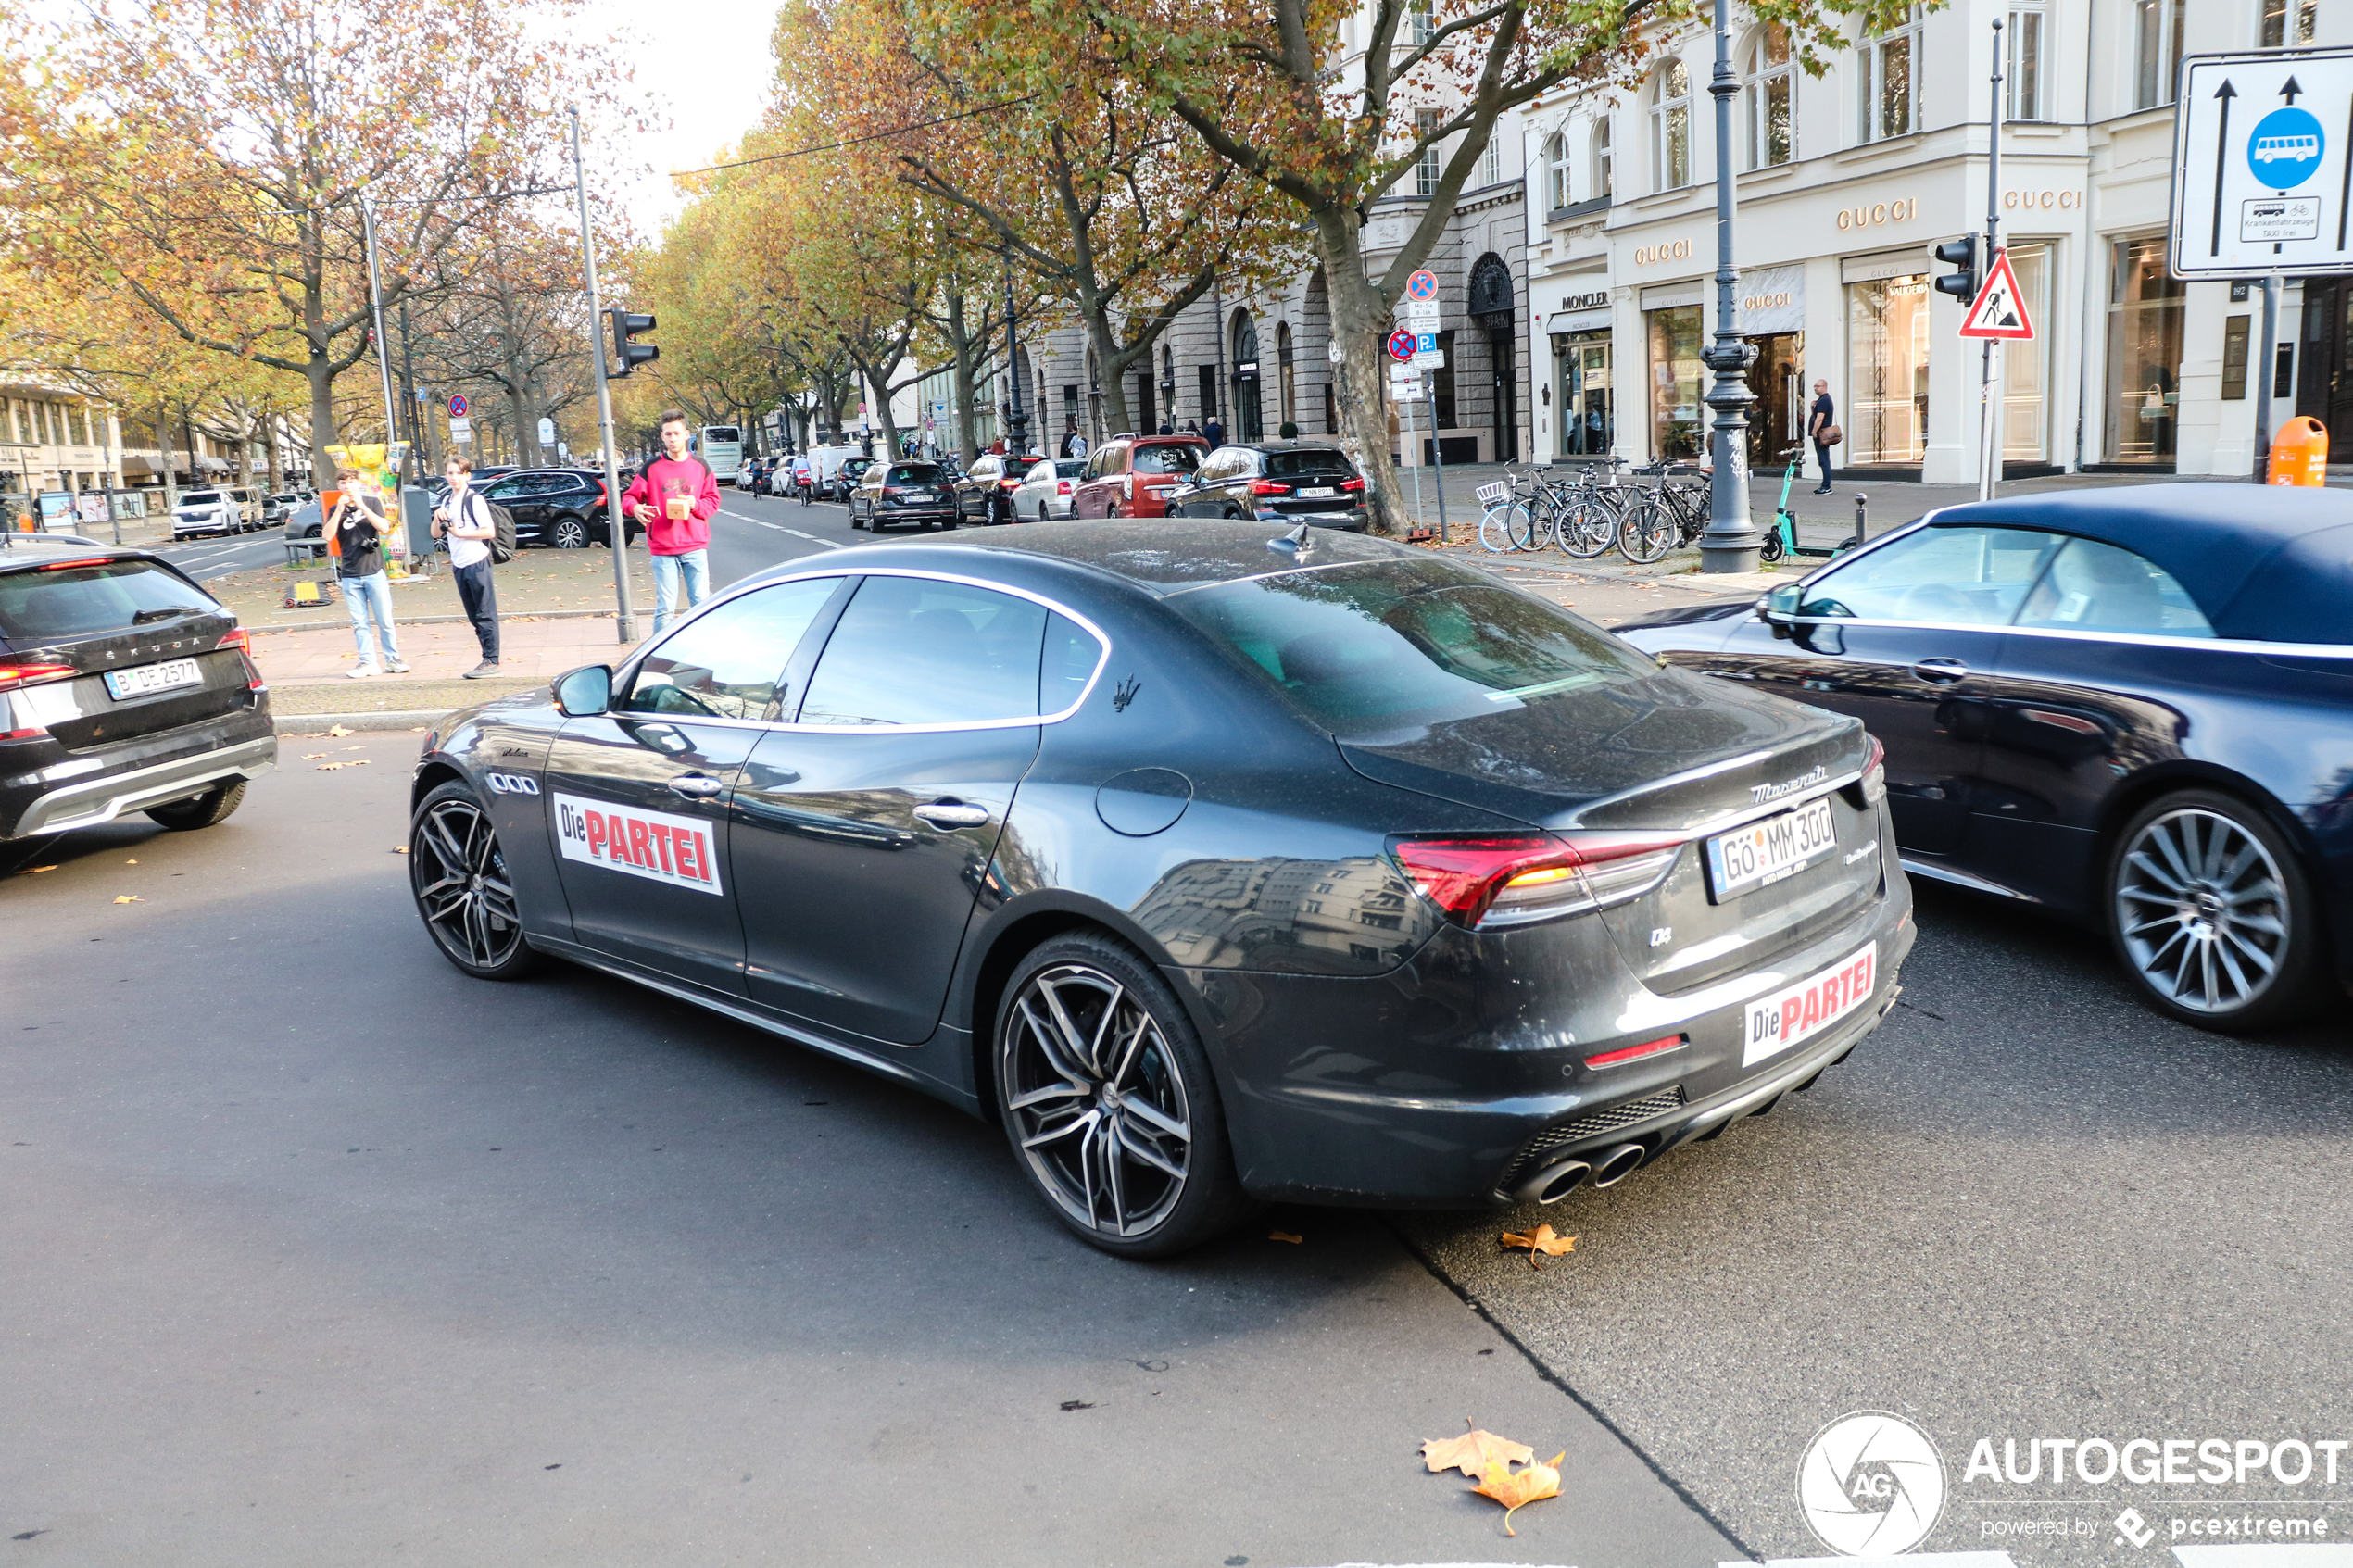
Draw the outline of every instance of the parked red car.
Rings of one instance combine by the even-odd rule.
[[[1075,492],[1071,515],[1075,518],[1156,518],[1167,515],[1166,494],[1191,475],[1209,450],[1207,440],[1197,434],[1123,437],[1105,442],[1091,457]]]

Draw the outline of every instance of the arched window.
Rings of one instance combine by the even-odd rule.
[[[1252,441],[1263,439],[1263,416],[1260,399],[1259,341],[1254,322],[1247,311],[1239,309],[1234,314],[1230,333],[1232,396],[1235,428],[1228,434],[1228,440]]]
[[[1690,76],[1681,60],[1670,59],[1653,75],[1651,119],[1653,168],[1655,191],[1678,189],[1690,183],[1692,168],[1690,129],[1691,112]]]
[[[1544,144],[1545,195],[1547,210],[1554,210],[1569,206],[1571,198],[1568,158],[1566,135],[1556,131]]]
[[[1906,134],[1919,128],[1917,80],[1919,11],[1914,7],[1905,23],[1879,36],[1859,41],[1856,51],[1860,141],[1868,142]]]
[[[1614,196],[1614,177],[1611,121],[1605,118],[1596,121],[1592,135],[1592,183],[1591,194],[1594,199],[1605,199]]]
[[[1297,415],[1293,336],[1290,323],[1278,323],[1277,332],[1278,400],[1281,421],[1296,424]]]
[[[1747,62],[1748,167],[1755,170],[1787,163],[1793,158],[1793,75],[1788,29],[1783,22],[1772,21],[1758,29],[1753,38]]]

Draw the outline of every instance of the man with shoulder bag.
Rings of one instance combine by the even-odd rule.
[[[481,663],[462,674],[466,680],[497,675],[500,668],[500,638],[493,571],[499,530],[493,505],[471,487],[472,463],[466,458],[452,455],[444,467],[450,491],[447,502],[434,511],[432,528],[435,538],[447,538],[449,561],[464,613],[472,624],[480,646]]]
[[[1808,433],[1816,450],[1822,482],[1813,494],[1827,495],[1832,494],[1831,449],[1843,442],[1843,432],[1835,422],[1835,408],[1827,379],[1818,379],[1814,384],[1816,397],[1809,415]]]

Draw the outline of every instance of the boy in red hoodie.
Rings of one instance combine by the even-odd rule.
[[[706,464],[688,451],[689,423],[686,412],[673,408],[660,415],[659,429],[665,455],[653,460],[623,494],[623,512],[645,526],[655,577],[656,597],[653,630],[658,636],[673,617],[683,578],[687,610],[701,603],[708,592],[709,519],[718,511],[720,501],[715,476]]]

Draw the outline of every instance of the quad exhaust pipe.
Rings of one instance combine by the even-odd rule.
[[[1629,1143],[1608,1149],[1596,1160],[1570,1159],[1547,1166],[1521,1184],[1513,1193],[1516,1202],[1551,1204],[1563,1200],[1579,1186],[1589,1183],[1597,1189],[1610,1186],[1630,1175],[1642,1163],[1649,1150],[1642,1144]]]
[[[1633,1173],[1644,1160],[1648,1151],[1642,1144],[1629,1143],[1609,1150],[1595,1163],[1591,1179],[1595,1188],[1605,1188],[1613,1185]]]

